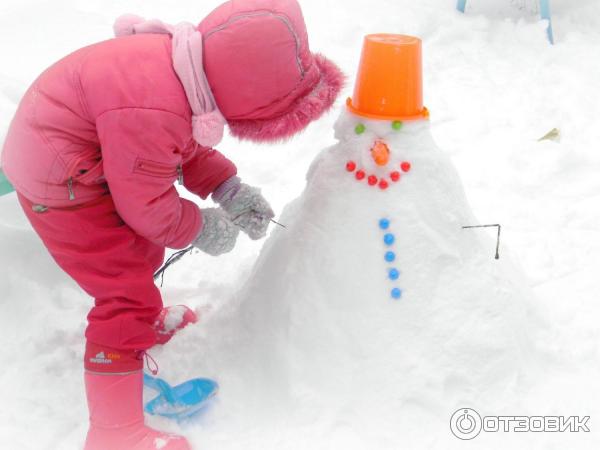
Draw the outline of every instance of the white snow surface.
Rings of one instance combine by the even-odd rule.
[[[470,0],[465,16],[454,11],[454,0],[308,1],[302,2],[313,50],[329,55],[348,75],[348,84],[333,112],[287,143],[263,147],[226,138],[219,148],[235,162],[244,181],[261,187],[288,229],[274,228],[266,244],[241,237],[234,252],[216,259],[200,253],[187,256],[167,271],[162,291],[167,305],[186,304],[200,312],[200,322],[183,330],[168,344],[151,352],[161,367],[160,375],[173,384],[195,377],[213,377],[222,385],[215,402],[193,423],[182,426],[154,417],[147,418],[151,426],[185,435],[196,449],[464,449],[599,449],[600,387],[599,317],[600,217],[600,133],[596,122],[600,114],[600,3],[594,0],[552,1],[556,46],[550,46],[530,1]],[[52,261],[11,195],[0,198],[0,299],[1,361],[0,447],[10,449],[76,449],[82,446],[87,426],[82,370],[85,317],[92,301]],[[343,168],[349,153],[364,151],[364,144],[335,145],[333,126],[352,88],[364,34],[375,32],[410,33],[423,38],[425,102],[431,113],[431,133],[441,151],[430,141],[427,130],[404,128],[403,136],[419,135],[412,146],[391,146],[392,153],[412,162],[414,168],[386,192],[357,184]],[[41,70],[71,50],[110,37],[112,20],[121,13],[132,12],[169,21],[197,20],[220,2],[98,1],[5,1],[0,7],[0,48],[4,63],[0,68],[0,141],[24,91]],[[450,433],[450,415],[460,407],[470,407],[485,415],[590,415],[590,433],[483,433],[472,441],[460,441]],[[378,219],[388,215],[395,236],[402,300],[390,299]],[[493,260],[494,232],[459,230],[466,223],[502,223],[501,260]],[[561,130],[561,141],[537,141],[555,126]],[[349,129],[352,117],[344,116],[337,129]]]

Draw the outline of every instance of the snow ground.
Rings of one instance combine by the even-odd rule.
[[[464,16],[454,10],[454,0],[384,0],[302,1],[313,50],[321,51],[339,63],[350,78],[342,99],[350,95],[363,35],[372,32],[398,32],[420,36],[424,42],[425,101],[432,114],[432,130],[438,145],[450,155],[462,178],[472,208],[481,222],[503,224],[502,253],[519,264],[537,296],[533,307],[551,325],[538,345],[565,369],[555,374],[556,397],[511,414],[560,414],[591,415],[591,433],[546,437],[544,448],[592,449],[600,447],[596,425],[600,412],[600,361],[597,293],[600,289],[597,273],[600,266],[600,155],[597,151],[600,133],[596,120],[600,115],[600,2],[593,0],[553,0],[555,47],[547,44],[543,25],[530,10],[532,2],[512,0],[470,0]],[[91,301],[53,264],[21,213],[13,195],[0,198],[0,262],[4,268],[0,276],[0,327],[2,336],[0,390],[4,405],[0,410],[0,447],[10,449],[72,449],[81,447],[87,426],[81,369],[85,315]],[[120,13],[130,12],[171,21],[196,20],[217,5],[217,1],[165,3],[158,1],[58,1],[5,0],[0,7],[0,53],[4,62],[0,69],[0,140],[3,136],[21,95],[41,70],[68,52],[110,36],[112,20]],[[260,147],[226,138],[220,148],[237,163],[241,176],[249,183],[260,185],[277,212],[301,192],[309,164],[321,149],[333,143],[333,123],[338,114],[336,110],[286,145]],[[234,252],[215,260],[200,253],[186,258],[166,274],[163,291],[166,304],[186,303],[214,316],[243,284],[263,244],[242,238]],[[211,436],[210,447],[204,446],[199,432],[192,427],[182,430],[198,448],[242,448],[234,433]],[[194,355],[192,329],[156,355],[169,362],[169,353]],[[301,429],[282,429],[277,442],[271,440],[261,448],[293,448]],[[182,368],[164,368],[164,374],[176,382],[192,376],[216,375],[194,373],[187,361],[181,361]],[[343,430],[336,429],[331,448],[353,448]],[[536,140],[555,126],[561,130],[561,142]],[[505,442],[514,448],[530,448],[513,435]],[[177,426],[152,419],[153,424],[180,432]],[[474,441],[462,443],[465,448],[480,448]],[[210,413],[204,419],[210,428]]]

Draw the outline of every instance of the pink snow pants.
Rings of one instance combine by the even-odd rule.
[[[30,222],[59,266],[77,282],[82,289],[95,299],[95,305],[89,313],[85,337],[92,343],[120,350],[145,350],[155,345],[156,337],[153,323],[163,307],[160,293],[153,281],[153,273],[162,265],[165,249],[136,234],[117,214],[112,198],[109,194],[83,205],[61,209],[48,209],[44,212],[35,212],[30,201],[19,194],[18,198]]]

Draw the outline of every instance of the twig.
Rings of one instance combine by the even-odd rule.
[[[171,255],[163,265],[153,276],[154,280],[161,276],[161,281],[160,286],[162,287],[164,279],[164,273],[168,267],[176,262],[183,257],[187,253],[191,253],[195,246],[189,246],[188,248],[178,251]]]
[[[288,229],[287,228],[286,226],[272,219],[270,219],[271,222],[283,228],[284,228]]]
[[[246,211],[244,211],[233,218],[231,220],[235,225],[242,229],[244,229],[246,228],[237,223],[237,220],[248,212],[248,210]],[[269,219],[270,221],[271,222],[283,228],[287,228],[286,226],[278,222],[273,219]],[[250,212],[253,212],[253,210],[250,210]]]
[[[171,255],[158,271],[153,275],[154,280],[161,278],[160,286],[163,287],[164,278],[164,274],[167,268],[182,258],[185,254],[190,253],[194,248],[194,246],[189,246],[188,248],[178,251]],[[284,224],[279,223],[272,219],[269,220],[281,227],[287,228]],[[243,229],[243,227],[236,224],[239,227]]]
[[[488,224],[484,225],[463,226],[462,229],[475,228],[496,227],[497,227],[497,239],[496,248],[495,259],[499,259],[499,247],[500,241],[501,225],[499,224]]]

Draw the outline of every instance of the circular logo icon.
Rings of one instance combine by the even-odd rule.
[[[458,438],[464,440],[470,440],[476,437],[481,432],[482,426],[482,420],[479,414],[475,410],[468,408],[461,408],[452,415],[450,422],[450,427],[453,434]]]

